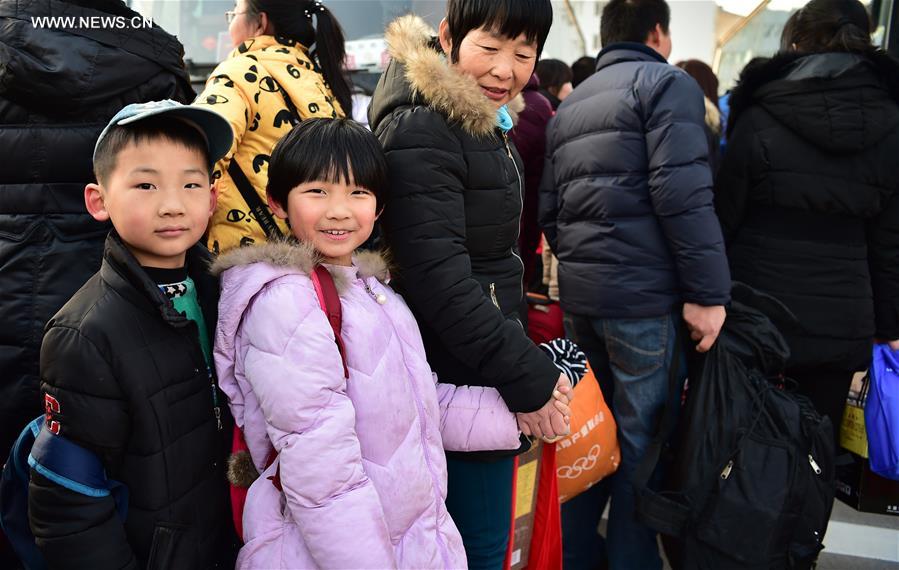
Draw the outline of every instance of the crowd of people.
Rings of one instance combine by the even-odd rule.
[[[727,317],[734,281],[776,297],[790,311],[771,316],[790,346],[786,376],[838,427],[852,374],[867,367],[874,341],[899,346],[899,62],[872,45],[869,15],[859,0],[813,0],[789,17],[778,54],[746,65],[722,115],[717,77],[698,59],[671,65],[670,10],[665,0],[610,0],[602,10],[600,54],[571,63],[540,58],[554,18],[550,0],[449,0],[437,31],[412,14],[395,19],[384,32],[390,56],[361,126],[344,65],[344,34],[329,8],[318,0],[238,0],[226,15],[234,50],[213,71],[200,95],[192,91],[177,38],[156,27],[129,30],[35,28],[30,18],[47,15],[137,15],[120,0],[0,1],[0,279],[4,293],[0,306],[0,454],[6,455],[35,415],[42,421],[28,464],[27,527],[43,565],[52,568],[503,568],[508,559],[517,455],[569,433],[576,375],[526,336],[525,292],[547,286],[564,313],[565,334],[584,351],[618,425],[619,471],[561,506],[564,568],[661,569],[657,535],[636,517],[635,473],[670,402],[669,377],[685,382],[691,365],[713,347]],[[14,567],[22,553],[0,537],[0,562]],[[606,536],[596,532],[607,502],[610,510]]]

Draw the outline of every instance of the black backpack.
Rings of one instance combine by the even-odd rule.
[[[784,339],[765,314],[775,312],[792,319],[787,309],[774,299],[737,283],[722,334],[703,360],[699,374],[691,374],[684,407],[679,411],[671,406],[664,412],[655,441],[635,474],[638,517],[647,526],[676,539],[675,567],[689,569],[759,569],[813,567],[821,548],[834,500],[834,453],[831,420],[818,414],[809,400],[783,387],[782,371],[790,353]],[[670,453],[671,460],[662,490],[651,489],[647,484],[663,453]],[[675,374],[671,374],[671,401],[677,402],[680,387]]]

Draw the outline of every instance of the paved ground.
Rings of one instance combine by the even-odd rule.
[[[825,540],[825,549],[822,554],[818,568],[826,570],[862,570],[899,569],[899,516],[878,515],[859,512],[837,500],[834,505],[832,517]]]

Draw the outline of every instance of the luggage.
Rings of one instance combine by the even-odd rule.
[[[555,339],[565,337],[563,322],[563,313],[559,304],[545,296],[529,292],[527,296],[528,309],[527,318],[527,335],[536,345]]]
[[[781,375],[790,352],[782,336],[765,315],[778,314],[787,321],[793,317],[778,301],[740,284],[735,284],[727,319],[718,340],[706,356],[698,374],[691,373],[685,403],[672,449],[673,461],[662,491],[648,487],[648,482],[674,430],[675,409],[666,409],[657,437],[635,475],[639,519],[652,528],[681,540],[681,568],[732,569],[812,568],[821,549],[834,498],[834,450],[830,420],[818,414],[808,399],[792,392]],[[670,397],[675,398],[680,388],[673,373]]]

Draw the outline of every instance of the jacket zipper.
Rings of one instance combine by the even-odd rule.
[[[811,454],[808,454],[808,459],[809,463],[816,475],[820,475],[822,474],[822,470],[815,460]]]
[[[515,253],[514,249],[520,236],[521,222],[521,216],[523,212],[523,187],[521,175],[510,149],[507,133],[503,132],[502,134],[507,152],[508,156],[512,162],[518,181],[521,209],[519,213],[516,229],[516,236],[513,244],[511,248],[511,253],[518,261],[522,270],[522,277],[519,281],[519,286],[520,292],[519,299],[523,298],[524,294],[523,285],[523,280],[525,268],[522,259]]]
[[[217,431],[222,431],[223,427],[221,419],[221,408],[218,395],[218,389],[215,383],[211,368],[207,364],[207,371],[208,379],[210,382],[212,393],[214,414],[216,419],[217,427]]]
[[[489,287],[490,295],[492,301],[495,306],[502,311],[496,295],[496,288],[495,283],[490,283]]]
[[[734,461],[730,460],[722,471],[720,475],[721,479],[726,480],[728,479],[733,469]]]

